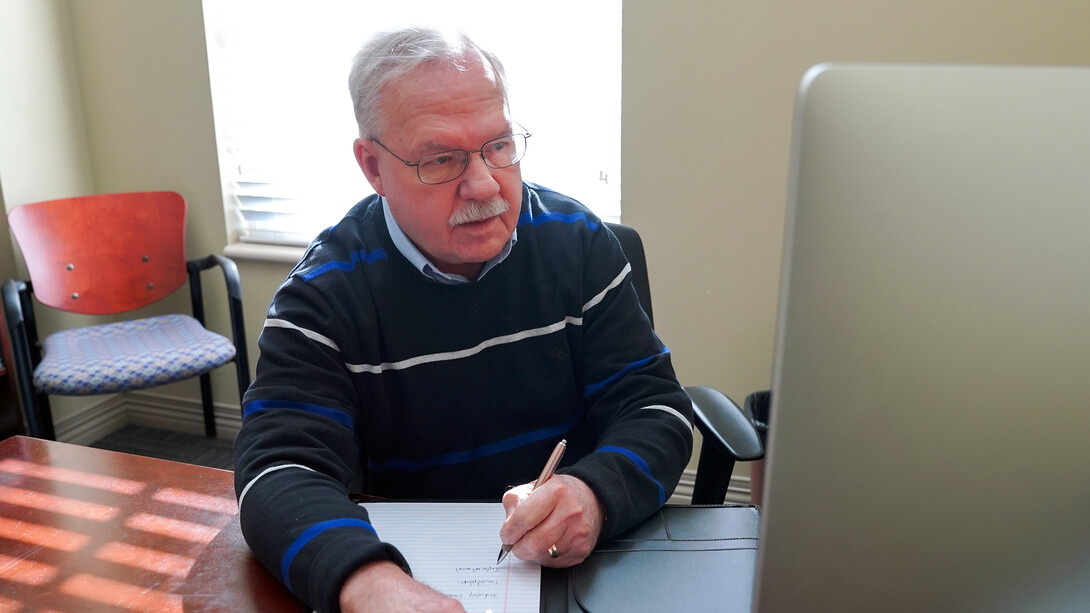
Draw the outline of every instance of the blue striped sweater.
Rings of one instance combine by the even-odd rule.
[[[507,259],[477,282],[452,286],[429,281],[402,256],[390,239],[377,196],[358,203],[340,223],[320,234],[274,297],[259,342],[257,377],[244,398],[244,424],[235,442],[236,480],[243,534],[257,557],[299,597],[320,611],[336,611],[340,585],[354,569],[371,560],[389,559],[408,567],[401,554],[381,540],[382,526],[372,526],[365,511],[346,498],[349,491],[396,499],[474,499],[498,501],[507,487],[533,480],[558,438],[568,439],[568,451],[558,472],[580,477],[595,491],[605,514],[602,538],[610,538],[657,511],[676,486],[692,449],[691,404],[674,377],[669,355],[640,309],[618,241],[599,219],[575,201],[532,184],[525,184],[517,242]]]

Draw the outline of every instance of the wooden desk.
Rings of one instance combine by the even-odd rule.
[[[103,612],[300,612],[306,609],[251,554],[240,533],[231,472],[15,435],[0,442],[0,613],[45,611],[69,613]]]

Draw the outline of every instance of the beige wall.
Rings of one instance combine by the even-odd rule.
[[[87,140],[75,56],[70,41],[72,30],[67,0],[10,0],[0,4],[0,191],[5,209],[24,203],[94,192],[94,181],[87,149]],[[23,275],[5,220],[0,223],[0,275],[4,278]],[[75,410],[85,403],[60,398],[53,408],[61,415]],[[41,327],[57,326],[67,318],[43,311]]]
[[[20,203],[89,192],[93,187],[73,53],[66,43],[70,30],[67,2],[60,0],[17,0],[0,5],[0,203]],[[10,237],[4,220],[0,225],[0,275],[5,278],[18,274]]]
[[[904,61],[1090,65],[1090,4],[1082,0],[969,0],[679,1],[629,0],[624,7],[623,149],[623,220],[642,231],[649,254],[659,331],[672,350],[682,383],[714,385],[740,400],[747,392],[769,386],[787,178],[790,125],[795,88],[806,67],[827,60]],[[190,200],[190,251],[222,251],[226,233],[219,189],[200,0],[5,0],[0,6],[0,128],[0,181],[6,206],[90,190],[176,189]],[[266,305],[289,265],[241,261],[252,349]],[[36,83],[13,94],[12,82],[28,71]],[[11,265],[15,255],[0,249],[0,268]],[[49,146],[39,146],[36,125],[46,132]],[[38,174],[23,176],[28,165]],[[13,39],[23,46],[9,51]]]
[[[683,384],[713,384],[740,400],[747,392],[768,387],[770,383],[787,182],[790,133],[795,90],[804,71],[814,64],[830,60],[1090,65],[1090,3],[1077,0],[1045,0],[1031,3],[1014,0],[797,0],[674,2],[628,0],[624,10],[623,218],[643,232],[649,253],[658,328],[673,352]]]

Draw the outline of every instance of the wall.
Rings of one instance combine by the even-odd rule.
[[[89,157],[74,50],[71,44],[71,24],[67,0],[8,0],[0,4],[0,191],[5,210],[29,202],[59,198],[94,192],[94,184]],[[0,278],[25,277],[5,220],[0,221]],[[61,399],[53,407],[60,416],[75,411],[87,404],[84,400]],[[69,319],[55,313],[42,312],[42,327],[58,326]]]
[[[0,5],[0,201],[8,207],[27,202],[69,196],[91,191],[93,187],[73,52],[69,41],[71,29],[66,0],[13,0]],[[5,230],[0,237],[0,275],[4,278],[15,276],[18,270],[6,219],[0,225]]]
[[[738,398],[770,384],[788,163],[788,150],[795,89],[806,67],[827,60],[907,61],[1090,65],[1089,3],[1071,0],[945,0],[701,1],[628,0],[624,8],[623,150],[623,220],[641,230],[648,250],[659,331],[672,350],[682,383],[713,385]],[[5,1],[0,9],[0,38],[6,46],[13,35],[30,47],[0,55],[0,124],[0,179],[7,207],[52,196],[61,189],[46,178],[59,177],[66,190],[178,189],[190,199],[190,250],[221,251],[226,236],[215,153],[200,0]],[[290,267],[281,263],[241,261],[253,355],[266,304]],[[51,146],[22,151],[38,134],[31,125],[15,142],[7,134],[28,118],[46,133],[62,133]],[[11,78],[27,62],[45,83],[11,95]],[[39,177],[15,198],[6,197],[27,166]],[[578,103],[578,97],[564,95],[557,103]],[[196,396],[195,386],[175,393]],[[14,257],[0,252],[0,265]]]
[[[0,183],[5,203],[10,207],[27,202],[77,195],[93,189],[74,52],[70,43],[71,29],[67,0],[11,0],[0,4],[0,133]],[[6,252],[3,259],[11,262]]]
[[[1014,0],[828,0],[805,2],[788,0],[660,3],[648,0],[628,0],[624,11],[623,202],[625,221],[641,229],[647,243],[659,330],[673,350],[680,375],[685,384],[711,383],[738,397],[769,386],[787,183],[790,134],[795,90],[803,72],[823,60],[951,63],[1090,64],[1090,41],[1084,28],[1090,21],[1090,3],[1068,0],[1027,3]]]
[[[747,393],[770,386],[786,198],[792,113],[796,87],[806,68],[824,61],[854,61],[1090,65],[1090,37],[1086,37],[1090,3],[1074,0],[1047,0],[1031,3],[1009,0],[825,0],[810,3],[796,0],[671,2],[627,0],[624,13],[622,219],[642,231],[649,257],[657,328],[672,349],[681,382],[716,386],[740,402]]]

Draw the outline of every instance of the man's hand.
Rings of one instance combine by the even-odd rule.
[[[501,542],[514,544],[511,552],[518,558],[537,561],[548,567],[567,567],[580,563],[590,554],[597,542],[602,526],[602,512],[596,496],[584,482],[572,476],[560,474],[553,477],[537,490],[533,490],[533,484],[525,484],[509,490],[502,498],[508,516],[500,531]],[[550,555],[549,549],[554,546],[560,554],[555,558]]]
[[[465,610],[459,602],[442,594],[409,576],[398,565],[388,561],[380,561],[367,564],[354,572],[344,584],[340,593],[340,604],[342,613],[359,613],[374,612],[385,613],[393,611],[411,613],[465,613]]]

